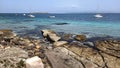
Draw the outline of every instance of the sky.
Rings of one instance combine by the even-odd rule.
[[[37,12],[41,12],[56,13],[120,13],[120,0],[0,0],[0,13],[22,13]]]

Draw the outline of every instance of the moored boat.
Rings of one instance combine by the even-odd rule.
[[[35,16],[31,14],[27,16],[30,16],[28,17],[34,18]]]
[[[101,18],[104,17],[100,14],[97,14],[93,16],[97,18]]]
[[[49,16],[49,18],[55,18],[55,16]]]
[[[23,16],[26,16],[26,14],[23,14]]]

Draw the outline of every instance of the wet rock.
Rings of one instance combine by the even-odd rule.
[[[27,68],[44,68],[44,64],[42,62],[41,58],[37,57],[39,56],[33,56],[35,57],[29,58],[25,61],[26,67]]]
[[[46,52],[45,54],[50,62],[50,63],[52,66],[52,68],[84,68],[82,64],[78,61],[69,55],[69,50],[66,50],[68,49],[61,47],[57,47],[59,48],[55,48],[52,52],[51,50],[47,51]]]
[[[73,40],[73,34],[67,34],[65,33],[61,35],[62,39],[66,41],[68,41],[68,42]]]
[[[94,43],[92,42],[84,42],[83,44],[90,47],[94,47]]]
[[[12,32],[12,30],[8,29],[3,29],[1,30],[0,31],[1,32],[5,33]]]
[[[77,47],[82,46],[83,46],[85,45],[81,42],[77,41],[74,41],[69,44],[72,46],[79,46]]]
[[[13,30],[7,29],[2,29],[4,30],[0,30],[0,31],[2,35],[2,37],[8,38],[12,38],[17,35],[11,31]]]
[[[80,41],[85,41],[86,40],[86,36],[84,35],[76,35],[75,38],[75,40]]]
[[[63,41],[56,41],[58,42],[54,42],[53,45],[54,47],[58,47],[66,44],[69,42]]]

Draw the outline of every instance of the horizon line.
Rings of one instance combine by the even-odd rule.
[[[85,13],[97,13],[95,14],[99,13],[103,14],[102,13],[104,14],[105,13],[120,13],[120,12],[67,12],[69,13],[66,12],[62,13],[64,12],[60,13],[56,13],[46,12],[0,12],[1,13],[25,13],[38,14],[72,14]]]

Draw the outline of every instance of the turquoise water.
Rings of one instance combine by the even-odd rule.
[[[15,32],[19,34],[35,34],[36,32],[41,30],[42,29],[51,29],[56,31],[59,32],[71,33],[76,34],[84,34],[88,37],[94,37],[98,36],[100,37],[107,36],[120,37],[120,14],[102,14],[103,16],[103,18],[95,18],[94,15],[96,14],[32,14],[35,15],[35,18],[30,18],[27,16],[28,14],[25,16],[22,15],[24,14],[0,14],[0,29],[11,29]],[[60,25],[56,25],[56,23],[68,23],[66,24]],[[49,16],[57,16],[54,18],[49,18]]]

